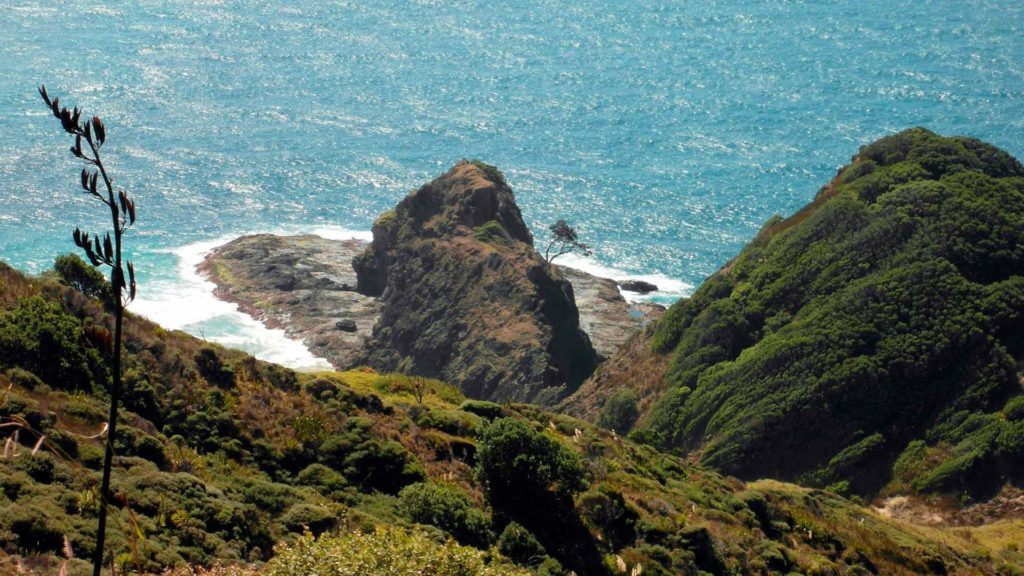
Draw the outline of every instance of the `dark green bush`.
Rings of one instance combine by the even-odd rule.
[[[72,288],[88,296],[102,300],[107,301],[111,298],[112,292],[110,283],[98,269],[88,264],[77,255],[69,253],[56,258],[53,266],[53,270],[61,281]]]
[[[501,405],[492,402],[477,400],[466,400],[459,405],[459,410],[475,414],[486,419],[494,419],[502,416],[503,412]]]
[[[499,552],[519,564],[526,566],[539,566],[547,556],[547,552],[534,535],[525,528],[517,523],[511,522],[504,529],[498,539],[497,546]]]
[[[322,401],[327,401],[337,397],[341,389],[338,383],[331,379],[327,378],[316,378],[302,385],[305,392]]]
[[[315,535],[321,534],[337,524],[337,516],[325,507],[304,503],[294,505],[282,514],[278,521],[290,532],[300,533],[307,529]]]
[[[21,367],[33,373],[53,388],[65,390],[91,390],[95,386],[105,385],[107,378],[106,367],[98,351],[85,345],[80,321],[66,312],[57,304],[37,296],[20,300],[15,308],[0,315],[0,367]]]
[[[424,470],[416,458],[397,442],[388,440],[371,439],[360,444],[347,454],[342,462],[343,472],[346,478],[367,490],[377,490],[390,494],[396,494],[403,487],[411,483],[422,480],[425,476]]]
[[[1024,420],[1024,394],[1012,398],[1009,402],[1007,402],[1002,411],[1006,419],[1012,421],[1017,421]]]
[[[614,549],[621,548],[632,543],[636,537],[636,525],[639,518],[638,512],[627,503],[620,492],[602,485],[596,490],[592,490],[584,493],[579,497],[577,506],[582,517],[592,526],[598,529],[607,543]]]
[[[195,356],[194,361],[197,369],[206,381],[216,386],[227,389],[233,387],[235,379],[234,371],[223,363],[216,350],[209,347],[204,347],[199,350]]]
[[[40,378],[31,372],[19,367],[13,367],[5,371],[4,374],[11,382],[28,390],[34,390],[42,388],[44,384]]]
[[[417,426],[436,429],[457,436],[474,436],[482,422],[482,418],[473,413],[461,410],[446,410],[428,409],[419,414],[416,419]]]
[[[631,389],[625,389],[619,391],[607,398],[600,411],[596,420],[596,424],[605,428],[615,430],[623,434],[628,433],[635,423],[639,415],[638,400],[635,392]]]
[[[296,483],[302,485],[317,487],[320,491],[326,495],[343,490],[348,486],[348,483],[343,475],[336,471],[322,464],[315,463],[308,466],[296,475]]]
[[[451,534],[461,543],[486,548],[492,537],[489,528],[489,522],[482,512],[475,508],[465,493],[452,486],[432,483],[416,483],[403,488],[399,494],[402,510],[414,522],[435,526]]]
[[[502,418],[493,421],[483,432],[477,454],[477,472],[493,504],[502,508],[543,507],[549,502],[561,505],[571,500],[572,496],[584,488],[581,464],[577,454],[543,433],[535,430],[526,422],[512,418]]]
[[[301,499],[295,488],[284,484],[253,478],[241,482],[241,494],[246,502],[254,505],[260,509],[273,514],[279,513]]]

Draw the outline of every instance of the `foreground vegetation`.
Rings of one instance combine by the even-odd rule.
[[[706,465],[744,478],[779,477],[862,497],[894,493],[945,494],[966,502],[990,497],[1008,483],[1024,483],[1024,314],[1024,168],[1008,154],[971,138],[944,138],[922,129],[912,129],[866,146],[809,205],[789,219],[774,218],[741,254],[702,285],[692,298],[671,306],[650,337],[654,353],[671,357],[656,387],[660,398],[643,417],[636,436],[653,444],[695,453]],[[630,399],[621,395],[606,402],[605,416],[628,413]]]
[[[1024,558],[1012,543],[1024,537],[1022,523],[942,531],[893,522],[834,494],[771,481],[744,484],[575,419],[522,404],[503,405],[467,400],[444,382],[361,370],[301,375],[130,316],[125,321],[125,412],[116,448],[109,541],[118,573],[188,573],[186,566],[223,564],[212,573],[287,576],[360,573],[429,574],[745,574],[794,572],[808,574],[1020,573]],[[102,303],[50,277],[28,278],[0,266],[0,439],[0,573],[56,573],[66,562],[68,574],[85,574],[94,541],[108,375],[90,329],[108,314]]]

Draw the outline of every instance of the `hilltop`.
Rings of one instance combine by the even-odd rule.
[[[1018,161],[993,146],[966,137],[942,137],[918,127],[865,146],[807,206],[788,218],[773,218],[741,253],[705,282],[691,298],[674,304],[652,330],[637,336],[565,405],[570,412],[593,417],[619,403],[631,403],[640,414],[636,438],[690,455],[712,468],[747,479],[772,477],[857,495],[939,494],[964,502],[987,499],[1006,486],[1024,482],[1024,338],[1024,169]]]

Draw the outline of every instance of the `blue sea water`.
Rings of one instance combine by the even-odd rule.
[[[574,263],[615,275],[652,276],[662,287],[661,301],[685,294],[739,251],[767,218],[799,209],[862,144],[906,127],[922,125],[940,133],[977,136],[1024,158],[1024,5],[1017,0],[912,1],[660,0],[449,0],[270,1],[212,0],[0,0],[0,258],[29,271],[45,270],[57,253],[71,252],[70,229],[103,230],[106,223],[97,205],[75,189],[79,167],[67,154],[68,141],[35,93],[37,83],[106,120],[109,141],[104,150],[118,182],[137,197],[140,222],[126,239],[140,275],[140,300],[133,308],[166,324],[295,365],[316,363],[306,351],[214,300],[192,268],[210,246],[244,232],[366,231],[378,214],[461,158],[479,158],[499,166],[513,187],[530,227],[543,237],[546,224],[563,217],[595,248],[594,260]]]

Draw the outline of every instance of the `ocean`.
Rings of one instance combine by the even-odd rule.
[[[70,230],[104,231],[102,207],[77,190],[79,164],[66,152],[70,143],[35,92],[41,82],[66,103],[103,117],[109,128],[105,154],[115,180],[137,198],[139,221],[125,239],[139,275],[139,298],[130,309],[172,327],[298,368],[324,366],[303,347],[218,301],[193,268],[209,248],[245,232],[315,232],[334,237],[365,236],[376,216],[462,158],[483,160],[502,169],[538,239],[556,219],[566,219],[594,249],[593,259],[574,258],[569,264],[620,278],[644,277],[662,288],[652,298],[665,304],[685,295],[741,249],[772,214],[792,214],[865,143],[910,126],[981,138],[1024,158],[1024,3],[1007,0],[844,2],[765,0],[632,1],[566,0],[268,1],[210,0],[0,1],[0,174],[4,203],[0,213],[0,258],[31,273],[46,270],[58,254],[73,251]]]

